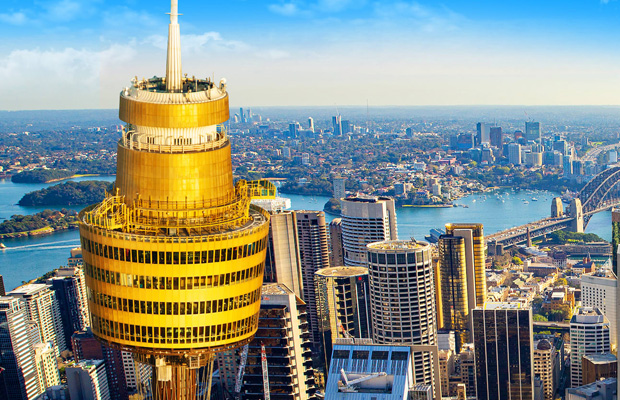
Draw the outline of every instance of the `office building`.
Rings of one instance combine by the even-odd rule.
[[[499,149],[499,150],[500,155],[503,147],[503,139],[502,128],[500,127],[490,127],[490,145]]]
[[[316,294],[315,277],[315,273],[319,270],[330,266],[329,257],[329,248],[327,227],[325,217],[325,213],[321,211],[308,211],[300,210],[295,212],[297,221],[297,228],[303,285],[303,294],[302,298],[306,304],[308,317],[309,330],[312,335],[313,348],[319,349],[322,343],[321,335],[318,328],[319,324],[318,320]]]
[[[567,388],[564,399],[567,400],[615,400],[617,397],[617,380],[614,378],[610,378],[592,383],[575,388]]]
[[[312,353],[309,340],[310,336],[307,326],[306,304],[285,285],[270,283],[263,286],[258,330],[253,340],[249,343],[246,363],[241,378],[241,387],[240,396],[241,400],[260,400],[264,398],[263,374],[261,362],[261,344],[265,345],[265,352],[267,360],[270,392],[282,399],[316,400],[316,392],[312,362]],[[218,364],[228,366],[224,369],[220,368],[220,377],[228,391],[233,393],[239,367],[239,358],[232,352],[218,353]]]
[[[341,116],[337,115],[332,117],[332,130],[334,135],[337,136],[341,136],[343,133]]]
[[[472,310],[473,338],[474,342],[476,366],[476,394],[478,400],[493,400],[522,399],[534,400],[533,341],[532,310],[519,303],[495,303],[489,302]]]
[[[52,345],[49,343],[39,343],[34,345],[34,349],[35,363],[41,391],[52,386],[60,385],[60,377],[56,359],[56,355]]]
[[[615,355],[610,353],[601,353],[599,354],[594,354],[584,355],[582,358],[582,379],[584,385],[608,378],[616,378],[618,372],[617,369],[617,359]]]
[[[374,242],[397,239],[396,213],[394,200],[387,197],[363,197],[359,196],[341,199],[342,238],[344,253],[344,266],[360,266],[365,267],[367,263],[367,252],[366,245]]]
[[[84,360],[66,368],[65,371],[67,379],[67,385],[71,399],[90,400],[110,400],[109,387],[108,382],[106,377],[105,364],[103,360]]]
[[[616,302],[617,298],[617,277],[611,270],[605,269],[601,269],[594,272],[581,275],[581,301],[583,307],[597,308],[602,312],[609,321],[610,335],[612,349],[617,349],[617,306]]]
[[[542,139],[541,129],[540,124],[539,122],[525,122],[525,139],[528,141],[536,141],[540,143]]]
[[[570,342],[571,352],[570,356],[571,374],[571,387],[578,387],[583,385],[582,366],[582,356],[591,354],[608,353],[611,351],[609,321],[598,308],[580,307],[576,313],[572,316],[570,323]]]
[[[116,348],[111,348],[99,342],[95,337],[91,329],[89,328],[82,331],[74,333],[72,340],[72,344],[75,360],[79,362],[87,360],[103,360],[105,363],[105,371],[109,389],[109,395],[111,400],[126,400],[128,397],[127,389],[129,388],[126,377],[124,352]],[[130,369],[129,374],[134,373]]]
[[[333,179],[333,198],[339,200],[346,197],[346,193],[345,186],[346,179],[341,177],[337,177]]]
[[[100,203],[89,207],[80,213],[80,231],[93,333],[98,339],[131,351],[144,363],[158,366],[154,370],[153,399],[182,398],[196,395],[200,367],[212,367],[215,352],[244,345],[250,341],[258,328],[259,306],[269,225],[268,212],[249,204],[252,198],[275,198],[275,186],[267,181],[233,181],[230,142],[224,124],[229,118],[229,97],[226,80],[196,79],[182,72],[178,0],[171,0],[166,76],[133,81],[120,95],[119,118],[127,124],[117,147],[117,176],[114,193],[109,195]],[[211,385],[207,382],[202,395],[208,397]]]
[[[460,383],[465,385],[467,393],[471,396],[476,396],[476,372],[475,351],[473,342],[462,345],[461,351],[458,355],[458,359],[460,370]]]
[[[544,400],[555,400],[555,393],[557,389],[560,371],[560,366],[561,362],[559,353],[553,343],[552,339],[541,339],[534,342],[533,361],[534,359],[534,374],[540,377],[543,386]]]
[[[437,350],[437,330],[433,269],[430,245],[424,242],[404,241],[384,241],[369,244],[367,248],[369,260],[368,265],[370,280],[371,310],[373,333],[373,341],[378,344],[404,344],[434,346]],[[433,361],[431,352],[414,352],[414,384],[439,385],[439,382],[433,382]]]
[[[297,228],[297,219],[294,211],[271,212],[270,225],[266,256],[265,267],[264,282],[269,283],[280,283],[284,284],[292,290],[297,295],[303,297],[303,285]]]
[[[5,287],[4,282],[3,276],[1,274],[0,276],[0,297],[2,297],[6,295]]]
[[[509,163],[514,164],[512,165],[518,166],[522,164],[521,154],[522,150],[521,149],[521,145],[517,143],[512,143],[508,145],[508,155]]]
[[[612,266],[614,274],[617,276],[618,270],[618,251],[620,250],[618,247],[620,244],[620,208],[612,208],[612,238],[611,242],[612,246]]]
[[[64,271],[62,276],[57,276],[47,280],[55,294],[59,307],[62,311],[60,314],[65,344],[70,344],[73,333],[81,331],[90,325],[85,287],[85,280],[82,268],[76,267],[63,269],[68,274],[70,273],[74,275],[66,275]]]
[[[65,341],[60,309],[55,292],[47,284],[29,284],[17,288],[7,294],[18,299],[24,303],[28,320],[35,322],[39,328],[40,342],[49,342],[53,343],[56,356],[68,348]]]
[[[27,311],[24,303],[14,297],[0,297],[0,366],[4,370],[0,374],[0,398],[6,399],[27,400],[33,399],[41,392],[34,355],[33,347],[28,334]]]
[[[309,117],[308,120],[308,129],[312,132],[314,133],[315,131],[314,121],[312,117]]]
[[[68,259],[68,264],[67,264],[69,268],[75,268],[73,267],[83,266],[83,259],[82,250],[79,246],[70,250],[70,256]]]
[[[150,386],[152,373],[152,369],[150,365],[140,363],[136,362],[131,352],[121,351],[124,375],[127,391],[135,393],[148,393]]]
[[[329,366],[332,344],[336,338],[348,337],[359,338],[371,338],[372,330],[370,315],[370,301],[368,269],[363,267],[329,267],[317,271],[315,275],[317,309],[318,319],[318,329],[321,336],[323,352],[326,360],[325,365]]]
[[[475,144],[479,146],[485,143],[489,144],[490,142],[490,127],[489,125],[485,123],[479,122],[477,125],[476,142]]]
[[[410,346],[396,344],[390,345],[373,344],[371,340],[347,339],[338,339],[334,344],[331,367],[328,371],[325,393],[325,398],[332,400],[366,400],[379,399],[383,400],[410,399],[409,393],[415,386],[413,375],[413,357]]]
[[[344,265],[344,251],[342,239],[342,222],[341,218],[334,218],[329,224],[330,250],[330,266],[339,266]]]
[[[439,363],[441,390],[442,396],[446,397],[452,395],[450,388],[450,376],[454,374],[455,370],[455,361],[456,357],[452,350],[439,350]]]

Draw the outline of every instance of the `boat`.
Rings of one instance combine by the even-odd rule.
[[[539,200],[535,197],[532,197],[531,200],[533,201],[537,201]]]
[[[6,249],[7,247],[2,243],[0,243],[0,249]]]
[[[526,199],[525,201],[524,199],[523,204],[529,204],[529,203]]]

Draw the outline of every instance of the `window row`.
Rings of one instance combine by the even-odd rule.
[[[106,336],[117,339],[135,342],[154,344],[185,344],[215,342],[233,339],[248,334],[253,330],[257,323],[258,315],[253,316],[237,321],[229,323],[200,327],[156,327],[127,324],[111,321],[92,315],[92,326],[94,331]]]
[[[399,264],[403,265],[416,263],[416,252],[402,253],[380,253],[368,252],[368,260],[373,263],[386,264],[386,263],[390,265]],[[419,257],[418,262],[422,262],[424,257]]]
[[[168,251],[157,251],[128,249],[104,245],[82,237],[81,242],[82,248],[86,251],[92,254],[114,260],[128,262],[152,264],[168,264],[172,265],[179,264],[202,264],[218,262],[223,262],[251,256],[262,251],[266,248],[266,239],[262,239],[250,244],[228,248],[212,250],[183,252],[177,251],[172,252]]]
[[[85,273],[90,277],[101,282],[122,286],[144,289],[173,290],[183,290],[202,289],[227,285],[234,284],[254,279],[263,275],[264,271],[264,261],[255,266],[240,271],[214,275],[181,277],[162,277],[120,273],[93,266],[87,263],[84,264]]]
[[[129,299],[112,296],[94,291],[88,290],[88,296],[89,300],[101,306],[115,310],[136,313],[156,315],[195,315],[229,311],[245,307],[256,302],[260,299],[261,289],[259,288],[249,293],[228,298],[209,301],[189,302],[170,302],[148,301]]]

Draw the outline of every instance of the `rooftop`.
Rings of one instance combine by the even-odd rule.
[[[21,286],[8,293],[8,295],[31,295],[41,291],[49,287],[45,284],[27,284],[22,286]]]
[[[286,295],[293,294],[293,293],[286,285],[279,283],[267,283],[262,285],[262,295]]]
[[[335,267],[331,267],[325,268],[319,270],[314,274],[328,277],[346,277],[364,275],[368,275],[368,268],[364,267],[350,267],[339,266]]]
[[[617,357],[613,354],[609,353],[601,353],[599,354],[591,354],[583,355],[583,357],[589,361],[594,364],[606,364],[611,362],[615,362],[617,361]]]
[[[368,249],[387,250],[416,250],[426,248],[431,246],[426,242],[418,241],[394,240],[385,241],[372,243],[367,245]]]
[[[525,308],[522,303],[518,302],[486,302],[482,308],[482,309],[487,310],[501,310],[503,309],[508,310],[521,309],[525,309]],[[482,307],[478,307],[479,310]]]

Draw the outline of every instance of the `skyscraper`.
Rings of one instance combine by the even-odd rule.
[[[615,207],[612,211],[612,238],[611,242],[612,246],[612,268],[615,275],[617,276],[618,272],[618,247],[620,244],[620,209]]]
[[[525,139],[529,141],[536,141],[540,142],[542,139],[540,124],[539,122],[526,122],[525,125]]]
[[[525,307],[520,303],[488,303],[473,310],[473,337],[475,349],[477,400],[534,400],[533,344],[533,338],[532,313],[530,308]]]
[[[249,204],[252,197],[274,197],[276,188],[268,182],[233,182],[230,143],[223,125],[229,118],[229,99],[225,79],[216,84],[210,80],[184,77],[181,67],[180,36],[177,0],[171,0],[166,76],[133,81],[131,86],[121,92],[119,118],[127,123],[117,149],[117,178],[114,192],[99,203],[80,212],[80,229],[93,333],[101,341],[134,352],[140,361],[154,366],[153,399],[209,397],[211,390],[202,390],[197,394],[198,388],[210,387],[212,360],[215,352],[240,346],[250,341],[257,330],[269,216],[264,210]],[[204,373],[197,372],[206,365]]]
[[[616,349],[618,342],[617,333],[617,277],[613,272],[607,269],[600,269],[598,271],[581,275],[581,296],[582,306],[586,307],[597,308],[602,312],[609,321],[611,345],[612,349]]]
[[[367,263],[367,252],[366,245],[374,242],[397,239],[397,230],[395,204],[393,199],[386,197],[363,197],[359,196],[341,199],[341,207],[342,235],[344,254],[344,266],[360,266],[365,267]]]
[[[341,136],[343,133],[341,116],[337,115],[332,117],[332,124],[333,134],[337,136]]]
[[[344,265],[344,251],[342,239],[342,222],[341,218],[336,218],[331,221],[329,225],[330,247],[330,266],[340,266]]]
[[[370,309],[370,301],[368,269],[363,267],[340,267],[330,267],[318,270],[315,275],[317,311],[318,317],[318,329],[321,335],[323,352],[326,357],[326,367],[330,366],[327,358],[331,357],[332,344],[337,337],[371,338],[372,332]]]
[[[88,306],[86,298],[86,293],[82,291],[81,285],[84,284],[84,277],[81,268],[76,268],[80,274],[77,276],[58,276],[49,280],[52,289],[55,293],[59,308],[62,312],[60,314],[63,329],[64,341],[68,346],[71,342],[71,338],[74,332],[83,330],[90,325],[88,315]]]
[[[264,282],[269,283],[283,283],[299,297],[303,297],[303,284],[297,226],[297,219],[294,211],[271,212],[268,246],[265,265],[265,271]]]
[[[52,343],[46,342],[48,343],[39,343],[34,346],[34,351],[35,363],[41,391],[52,386],[60,385],[60,377],[56,359],[56,355]]]
[[[27,314],[24,303],[14,297],[0,297],[0,365],[3,370],[0,374],[0,399],[33,400],[41,391],[38,378],[33,348],[28,334],[27,321]]]
[[[368,244],[367,249],[369,258],[368,263],[370,282],[371,310],[374,342],[378,344],[386,344],[437,345],[437,332],[433,269],[430,245],[424,242],[402,241],[384,241]],[[440,385],[440,382],[433,382],[433,373],[432,354],[428,352],[414,352],[414,380],[415,384]]]
[[[476,143],[475,144],[479,146],[480,145],[484,143],[490,143],[490,126],[485,123],[479,122],[477,125]]]
[[[315,279],[315,273],[319,270],[330,266],[328,248],[328,235],[324,212],[320,211],[296,211],[297,226],[299,241],[299,250],[303,283],[303,294],[302,298],[307,306],[309,329],[312,335],[312,341],[315,349],[320,348],[322,341],[318,326],[318,322]]]
[[[521,156],[521,145],[517,143],[512,143],[508,145],[508,153],[509,163],[510,163],[516,166],[521,165],[522,161]]]
[[[28,320],[35,322],[38,328],[41,342],[53,342],[57,357],[63,351],[68,349],[65,340],[61,317],[61,313],[55,292],[48,285],[42,284],[28,284],[15,289],[7,295],[20,299],[24,304]]]
[[[339,200],[346,197],[346,192],[345,187],[346,179],[341,177],[335,177],[333,180],[333,197],[337,200]]]
[[[570,323],[570,342],[571,352],[570,356],[571,372],[571,387],[577,387],[583,385],[582,374],[582,356],[589,354],[608,353],[611,351],[610,330],[609,321],[598,308],[582,307],[572,316]]]
[[[499,149],[499,154],[501,154],[503,146],[503,139],[502,128],[500,127],[490,127],[490,145]]]
[[[534,350],[533,354],[534,360],[534,373],[539,376],[543,384],[544,398],[546,400],[554,400],[557,387],[560,370],[560,357],[556,348],[548,339],[542,339],[534,342]]]
[[[84,360],[65,369],[70,398],[72,399],[95,400],[110,400],[109,387],[106,375],[106,367],[103,360]]]
[[[315,132],[314,121],[312,117],[309,117],[308,120],[308,129],[312,132],[314,133]]]

